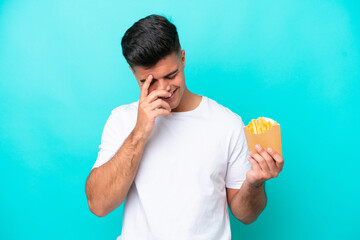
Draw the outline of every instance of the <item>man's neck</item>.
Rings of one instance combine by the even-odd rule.
[[[186,88],[184,91],[182,98],[179,104],[176,108],[171,111],[174,112],[182,112],[191,111],[197,108],[199,105],[201,101],[202,97],[201,95],[198,95],[191,92]]]

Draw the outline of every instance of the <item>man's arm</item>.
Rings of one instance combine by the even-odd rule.
[[[146,141],[141,135],[134,131],[133,131],[124,142],[123,144],[113,158],[101,166],[92,170],[86,182],[85,189],[88,201],[89,208],[91,212],[100,217],[105,216],[122,204],[126,197],[137,172],[140,162]]]
[[[249,224],[255,221],[266,206],[267,200],[264,187],[266,181],[272,178],[276,178],[283,169],[284,161],[281,155],[269,147],[266,152],[258,143],[255,147],[257,151],[257,153],[250,151],[249,154],[252,157],[248,158],[252,165],[251,169],[246,174],[246,179],[239,190],[237,189],[231,189],[227,188],[227,197],[230,208],[234,216],[245,224]]]
[[[245,180],[240,189],[233,189],[227,188],[227,196],[229,205],[232,213],[236,218],[242,222],[247,225],[255,221],[266,206],[267,200],[264,187],[264,183],[261,185],[256,187],[251,185]]]
[[[89,207],[91,212],[100,217],[105,216],[122,204],[125,199],[134,180],[139,166],[147,139],[149,138],[154,128],[156,118],[161,115],[171,116],[171,110],[170,105],[158,97],[168,97],[172,94],[164,90],[155,90],[148,94],[148,88],[153,78],[150,74],[141,88],[138,110],[137,122],[133,130],[113,157],[107,162],[101,166],[92,170],[87,179],[85,189]]]

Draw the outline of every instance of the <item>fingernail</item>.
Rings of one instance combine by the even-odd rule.
[[[255,147],[257,150],[260,150],[260,145],[258,144],[256,144]]]
[[[273,153],[272,147],[271,149],[270,147],[266,150],[271,153],[272,151]]]

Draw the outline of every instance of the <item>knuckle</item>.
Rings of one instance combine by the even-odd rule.
[[[155,90],[151,91],[151,92],[148,96],[154,97],[152,96],[156,95],[157,90]]]
[[[269,179],[273,176],[269,173],[265,173],[264,175],[265,179]]]
[[[265,155],[265,157],[264,157],[267,162],[273,161],[271,160],[273,159],[269,156]]]
[[[163,95],[164,93],[168,93],[164,90],[157,90],[158,94],[159,94]]]
[[[167,110],[162,109],[162,110],[160,114],[166,115],[168,112]]]

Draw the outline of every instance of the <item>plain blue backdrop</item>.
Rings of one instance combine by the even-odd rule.
[[[118,106],[139,100],[139,88],[121,53],[121,37],[134,22],[152,13],[161,14],[167,17],[177,26],[182,47],[186,54],[185,78],[189,90],[213,99],[240,115],[246,125],[252,119],[261,116],[271,117],[281,124],[284,168],[278,178],[269,180],[266,185],[268,200],[265,210],[252,225],[244,225],[231,215],[232,239],[354,239],[360,236],[359,206],[360,198],[358,183],[359,166],[359,122],[360,10],[358,1],[325,0],[221,1],[155,1],[15,0],[1,0],[0,5],[0,148],[1,157],[0,180],[0,239],[114,239],[121,233],[123,205],[102,219],[89,212],[85,191],[85,181],[96,159],[102,131],[111,110]]]

